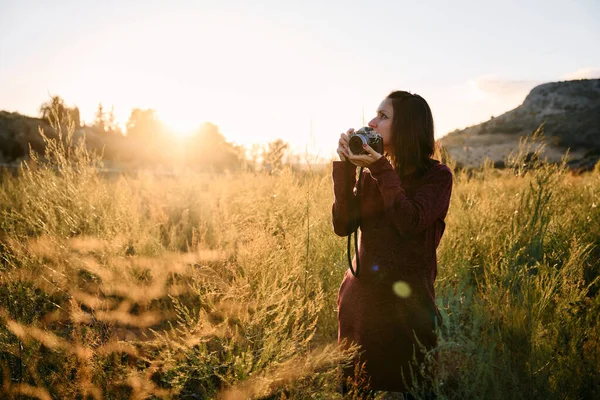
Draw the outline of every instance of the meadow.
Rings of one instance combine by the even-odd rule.
[[[31,157],[17,177],[3,176],[0,188],[0,358],[3,398],[76,399],[341,399],[339,370],[353,355],[337,348],[336,296],[346,265],[346,239],[335,236],[331,228],[332,185],[329,166],[299,171],[284,167],[278,171],[205,174],[183,170],[174,176],[157,176],[149,172],[106,178],[97,171],[102,161],[66,132],[56,140],[47,139],[46,155]],[[600,170],[575,176],[562,165],[525,160],[526,142],[504,170],[496,170],[488,164],[477,170],[456,171],[447,228],[438,251],[437,301],[445,323],[440,330],[439,361],[434,387],[439,399],[591,399],[600,397]],[[368,398],[358,387],[345,398]]]

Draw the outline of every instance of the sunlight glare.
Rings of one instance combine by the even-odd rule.
[[[170,133],[180,139],[192,136],[199,128],[205,120],[201,117],[197,117],[197,114],[191,110],[188,110],[181,107],[175,107],[175,109],[167,110],[163,111],[159,110],[159,114],[161,119],[167,126]]]

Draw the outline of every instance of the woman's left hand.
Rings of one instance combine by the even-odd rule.
[[[367,154],[354,155],[348,147],[349,154],[347,158],[351,163],[357,166],[362,167],[367,167],[378,160],[383,156],[378,153],[368,145],[364,144],[363,147],[367,153]]]

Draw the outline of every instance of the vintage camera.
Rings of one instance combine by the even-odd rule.
[[[357,131],[350,133],[349,138],[349,146],[352,153],[356,155],[364,154],[368,154],[366,150],[363,148],[363,144],[366,144],[370,146],[378,153],[383,154],[383,140],[382,136],[375,132],[373,128],[367,127],[363,127]]]

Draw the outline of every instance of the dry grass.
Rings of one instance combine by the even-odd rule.
[[[330,227],[331,184],[329,172],[287,171],[271,175],[245,173],[216,175],[188,174],[165,178],[148,174],[105,181],[94,171],[99,160],[72,141],[67,131],[59,141],[51,141],[45,158],[34,158],[17,179],[3,179],[0,189],[0,360],[3,370],[2,394],[9,398],[91,398],[95,399],[196,398],[298,398],[341,398],[339,367],[350,359],[354,350],[343,352],[335,345],[337,326],[335,304],[338,286],[346,266],[345,240],[336,237]],[[501,172],[488,166],[469,174],[457,173],[445,237],[439,250],[438,302],[446,323],[440,331],[438,376],[433,384],[439,398],[591,398],[598,396],[600,355],[599,327],[600,174],[572,177],[560,166],[523,164],[523,156],[515,155],[510,169]],[[358,398],[365,394],[358,389],[347,396]]]

